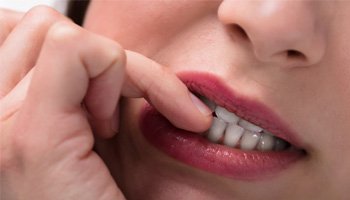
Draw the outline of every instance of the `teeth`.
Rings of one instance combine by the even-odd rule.
[[[241,139],[240,146],[241,149],[246,150],[254,150],[257,145],[259,141],[260,137],[260,133],[253,132],[246,130],[245,130]]]
[[[208,131],[207,138],[211,141],[216,143],[217,142],[223,137],[225,129],[226,129],[227,124],[222,120],[215,117],[213,119],[212,125]]]
[[[243,134],[244,130],[245,129],[235,124],[229,124],[227,128],[226,129],[223,142],[226,145],[231,147],[235,147],[238,143],[240,139]]]
[[[265,151],[269,151],[273,150],[275,142],[275,139],[272,135],[264,133],[265,134],[262,134],[258,145],[257,148],[258,150]]]
[[[234,123],[236,124],[238,122],[240,118],[233,113],[228,111],[224,108],[219,106],[217,106],[215,110],[215,113],[218,117],[219,118],[223,120],[228,123]]]
[[[250,131],[255,132],[261,132],[263,129],[260,127],[245,120],[241,119],[240,119],[238,123],[238,125],[239,125],[244,128]]]
[[[207,139],[214,143],[221,143],[227,146],[239,148],[245,150],[273,151],[282,151],[287,149],[290,145],[289,143],[279,138],[274,137],[272,134],[260,127],[248,121],[242,119],[233,113],[222,107],[217,105],[205,97],[201,96],[200,95],[200,99],[217,115],[213,119],[212,125],[208,131],[206,135]]]

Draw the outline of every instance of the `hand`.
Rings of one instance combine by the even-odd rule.
[[[25,14],[0,9],[0,82],[0,101],[1,153],[0,157],[1,189],[0,196],[9,199],[125,199],[102,160],[93,150],[94,136],[106,138],[111,137],[117,132],[118,122],[117,103],[121,94],[128,97],[145,97],[176,126],[192,131],[202,131],[209,127],[211,118],[209,112],[201,113],[192,102],[187,87],[168,70],[145,57],[134,52],[126,51],[114,41],[89,32],[74,24],[54,10],[44,7],[37,7]],[[180,111],[177,107],[181,105],[184,109]],[[168,88],[174,88],[171,92]]]

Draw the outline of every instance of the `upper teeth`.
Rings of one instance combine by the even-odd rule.
[[[285,141],[272,135],[272,134],[260,127],[254,124],[239,117],[233,113],[222,107],[217,106],[206,98],[201,97],[204,103],[205,103],[214,111],[216,116],[213,119],[212,125],[207,132],[206,137],[211,141],[217,143],[221,143],[227,146],[239,148],[246,150],[271,151],[273,150],[278,151],[285,150],[290,145]]]

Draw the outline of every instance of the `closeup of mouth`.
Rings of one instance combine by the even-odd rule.
[[[225,177],[242,180],[253,180],[276,174],[288,168],[306,156],[306,152],[301,146],[300,141],[297,136],[280,118],[275,115],[273,111],[260,102],[246,97],[240,96],[238,92],[234,91],[226,86],[227,85],[214,75],[202,73],[190,73],[186,73],[178,74],[179,78],[185,83],[189,90],[201,99],[213,112],[213,119],[212,126],[204,133],[193,133],[185,130],[179,129],[174,126],[154,108],[150,105],[146,104],[141,114],[140,121],[140,127],[143,134],[147,141],[155,147],[169,156],[183,163],[199,169]]]

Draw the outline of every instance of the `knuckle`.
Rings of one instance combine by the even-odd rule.
[[[120,67],[124,67],[126,62],[126,53],[125,51],[120,44],[113,42],[114,45],[113,50],[114,54],[113,57],[114,63],[118,63]]]
[[[58,47],[62,45],[68,45],[72,43],[74,44],[75,43],[80,39],[82,34],[81,30],[76,27],[72,23],[64,22],[61,21],[54,24],[49,30],[47,35],[46,42],[52,44],[56,47]]]
[[[86,38],[88,39],[86,47],[89,47],[82,50],[84,56],[84,60],[85,66],[89,69],[89,75],[93,77],[99,75],[102,71],[107,69],[118,70],[119,73],[124,74],[125,68],[126,58],[126,54],[125,50],[121,46],[121,45],[114,41],[110,39],[95,34],[87,32]],[[99,68],[91,67],[96,65],[97,62],[99,66],[104,66]],[[95,55],[96,57],[91,56]]]
[[[51,17],[57,17],[61,15],[57,11],[52,8],[48,6],[43,5],[39,5],[32,8],[27,12],[26,16],[28,17],[39,18],[37,19]]]
[[[102,65],[112,70],[118,70],[118,74],[124,74],[125,70],[126,58],[126,53],[124,49],[117,43],[114,41],[107,39],[107,43],[102,42],[98,44],[102,45],[96,48],[102,49],[101,50],[101,57],[100,61],[101,65]],[[95,62],[91,60],[91,57],[89,64]],[[93,50],[89,53],[91,56],[91,52],[95,52]],[[97,72],[92,73],[96,75]]]
[[[44,24],[48,24],[56,22],[57,20],[64,19],[62,15],[57,11],[50,7],[42,5],[38,6],[36,6],[29,10],[26,14],[24,18],[24,20],[28,21],[34,26],[41,26]]]

